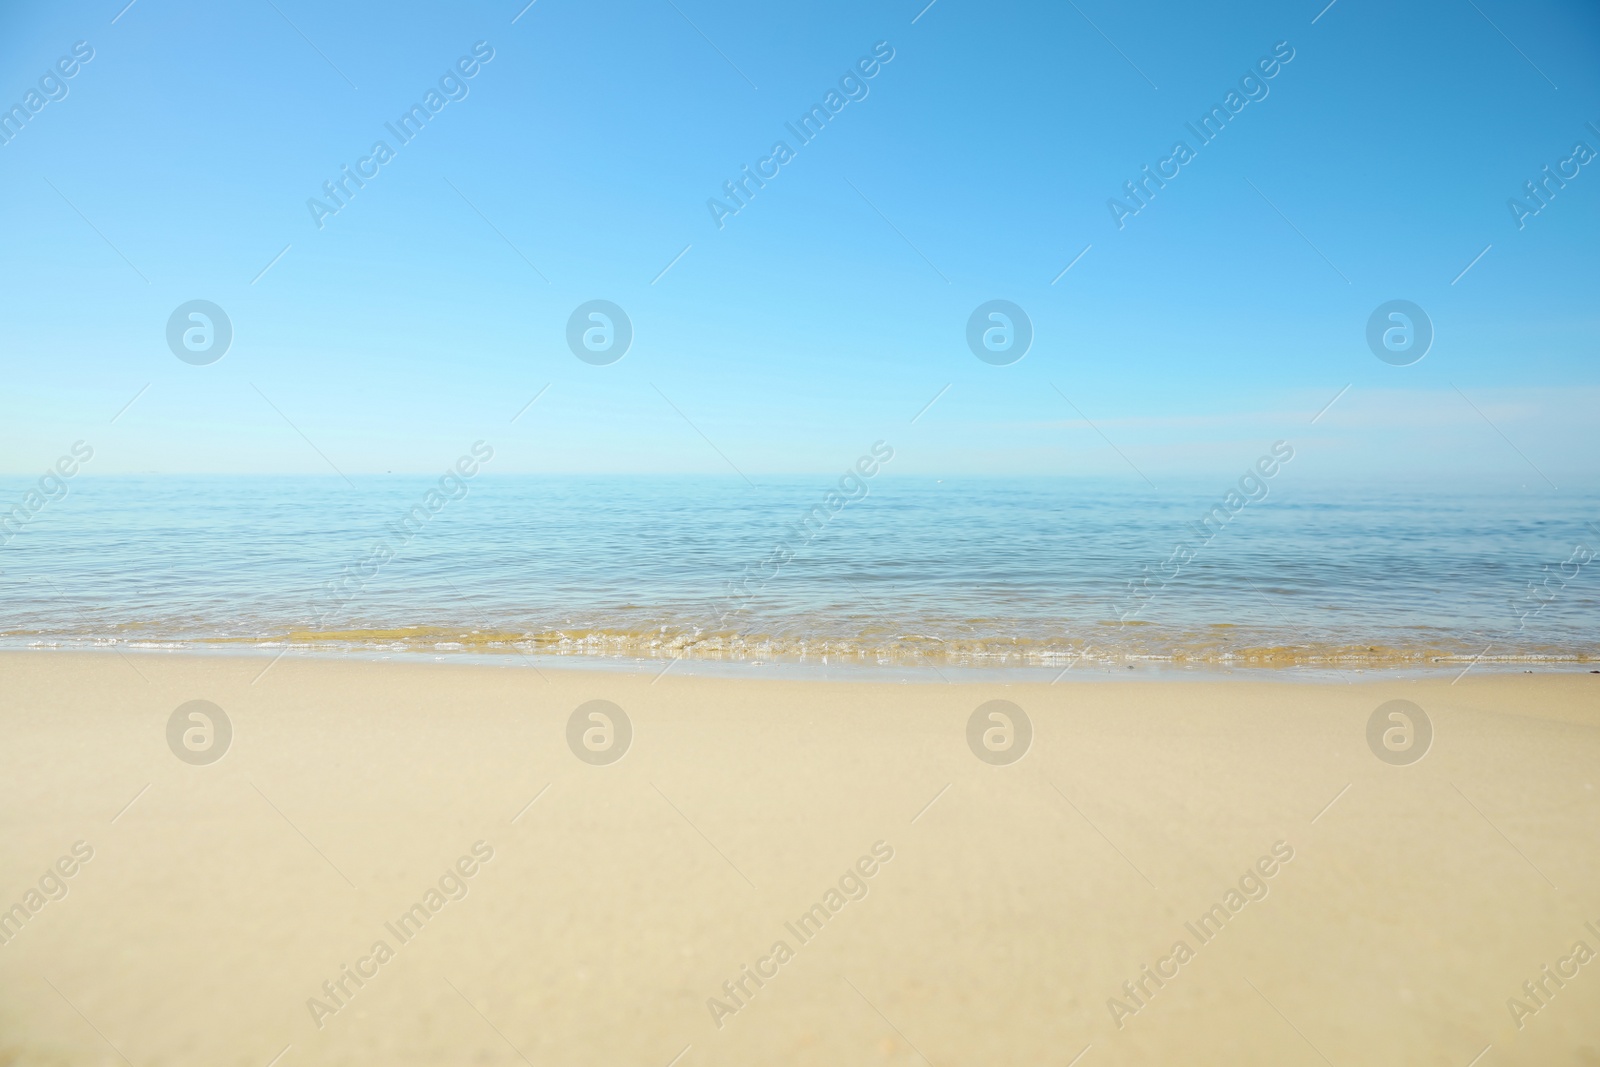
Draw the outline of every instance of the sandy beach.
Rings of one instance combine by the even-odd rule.
[[[479,4],[145,3],[0,5],[0,192],[5,311],[0,317],[0,1067],[1600,1067],[1600,257],[1600,4],[819,3]]]
[[[61,652],[0,655],[0,717],[5,735],[1,840],[0,1063],[165,1065],[402,1063],[783,1064],[1444,1064],[1591,1064],[1600,1059],[1600,971],[1575,944],[1600,950],[1599,677],[1582,674],[1353,677],[1350,685],[1273,679],[1064,681],[1054,686],[757,681],[498,666],[286,657],[258,680],[265,658]],[[1369,718],[1391,699],[1422,707],[1433,736],[1415,763],[1385,762],[1367,744]],[[226,724],[183,716],[169,746],[174,712],[195,699],[223,708]],[[996,699],[1024,710],[970,726],[976,708]]]

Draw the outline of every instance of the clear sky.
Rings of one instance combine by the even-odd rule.
[[[23,107],[0,151],[0,472],[34,474],[84,438],[95,445],[92,472],[407,472],[442,469],[478,438],[495,443],[497,471],[748,473],[836,470],[885,438],[902,473],[1136,475],[1241,470],[1274,438],[1292,439],[1310,469],[1358,478],[1440,473],[1532,483],[1600,480],[1595,413],[1600,395],[1600,162],[1578,162],[1575,144],[1600,152],[1600,8],[1573,0],[1164,4],[1085,0],[1006,4],[913,0],[771,6],[688,0],[340,4],[116,0],[0,9],[0,108]],[[1001,367],[978,360],[965,340],[969,315],[994,298],[1021,306],[1035,333],[1026,358]],[[1393,367],[1368,350],[1368,316],[1393,298],[1422,306],[1436,334],[1421,362]],[[234,337],[221,361],[195,366],[174,357],[165,332],[176,307],[199,298],[225,309]],[[568,349],[568,316],[595,298],[624,308],[635,336],[620,362],[593,366]],[[707,207],[746,166],[777,171],[735,215]],[[334,215],[307,207],[346,166],[377,171]],[[1573,175],[1532,215],[1507,207],[1547,166]],[[387,129],[433,88],[443,105],[408,143]],[[808,144],[788,128],[833,91],[842,105]],[[1122,192],[1145,166],[1177,170],[1141,207]],[[1229,118],[1209,144],[1189,128],[1216,106]]]

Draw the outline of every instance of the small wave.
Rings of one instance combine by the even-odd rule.
[[[826,659],[829,663],[886,666],[1066,667],[1141,662],[1240,668],[1408,668],[1467,664],[1579,664],[1600,661],[1600,646],[1542,646],[1484,650],[1475,643],[1432,636],[1415,644],[1312,641],[1286,643],[1270,634],[1214,625],[1196,633],[1156,627],[1049,638],[946,637],[925,633],[776,634],[679,630],[658,626],[641,629],[551,629],[533,632],[502,628],[462,630],[443,626],[412,625],[254,635],[206,636],[32,634],[22,642],[31,647],[121,647],[170,650],[231,647],[426,654],[457,653],[776,663]]]

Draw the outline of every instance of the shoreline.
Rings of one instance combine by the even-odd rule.
[[[1063,684],[1073,681],[1102,683],[1123,681],[1352,683],[1361,680],[1421,680],[1477,674],[1500,676],[1600,674],[1600,658],[1540,656],[1440,656],[1402,660],[1277,661],[1245,659],[1200,661],[1168,656],[1138,655],[1098,658],[1080,656],[1049,663],[1029,662],[1017,655],[1018,662],[867,662],[865,657],[826,655],[773,658],[714,656],[631,655],[593,651],[532,654],[511,646],[490,649],[358,646],[300,643],[115,642],[0,644],[0,656],[49,654],[132,655],[143,657],[195,657],[210,660],[236,658],[257,663],[295,660],[332,663],[460,665],[634,677],[675,675],[720,680],[814,681],[917,684]]]

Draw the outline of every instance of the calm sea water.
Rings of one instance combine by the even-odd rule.
[[[1325,492],[1282,486],[1203,530],[1194,525],[1224,497],[1225,484],[1148,489],[1081,481],[892,479],[884,474],[841,508],[835,479],[596,478],[479,476],[453,499],[426,477],[290,478],[77,478],[0,549],[0,639],[9,645],[281,647],[285,640],[313,647],[771,661],[827,656],[842,662],[1042,666],[1146,656],[1215,663],[1460,663],[1484,652],[1484,663],[1600,656],[1600,535],[1600,496],[1581,493],[1416,493],[1387,487]],[[32,481],[0,478],[0,508],[22,499]]]

